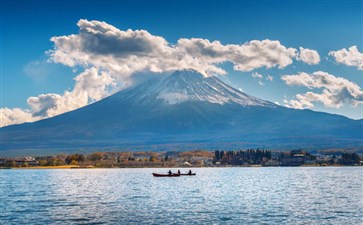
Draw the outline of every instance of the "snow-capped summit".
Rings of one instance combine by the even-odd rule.
[[[133,101],[144,102],[148,102],[152,101],[152,98],[161,100],[165,103],[170,105],[190,101],[197,101],[206,102],[223,105],[229,103],[235,103],[244,106],[255,106],[276,107],[276,105],[270,102],[259,99],[248,95],[227,85],[217,78],[215,77],[205,77],[200,73],[194,70],[181,70],[173,73],[167,77],[148,82],[130,91],[132,94]]]

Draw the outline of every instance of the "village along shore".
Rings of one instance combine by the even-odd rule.
[[[64,169],[87,168],[172,168],[195,167],[251,167],[274,166],[363,166],[363,155],[353,152],[335,150],[329,151],[320,151],[313,153],[306,152],[300,149],[287,152],[274,151],[257,149],[246,149],[248,150],[228,151],[221,150],[211,151],[197,150],[181,152],[174,151],[162,152],[97,152],[89,154],[72,154],[68,155],[62,154],[54,156],[33,156],[17,158],[0,158],[0,168],[47,169]]]

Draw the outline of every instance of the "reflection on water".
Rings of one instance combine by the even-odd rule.
[[[151,172],[165,173],[168,169],[112,169],[46,170],[0,170],[0,180],[1,201],[0,206],[0,224],[7,224],[129,224],[178,224],[182,223],[223,224],[325,224],[363,224],[363,167],[331,167],[329,168],[207,168],[193,169],[198,176],[168,177],[152,177]]]

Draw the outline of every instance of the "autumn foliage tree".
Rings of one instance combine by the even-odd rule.
[[[84,156],[81,154],[73,154],[68,156],[67,156],[65,160],[65,162],[69,165],[70,163],[71,165],[73,161],[74,164],[74,161],[79,163],[80,162],[84,161]]]

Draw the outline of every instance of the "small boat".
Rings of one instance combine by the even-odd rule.
[[[197,174],[195,173],[188,173],[184,174],[179,174],[182,176],[192,176]]]
[[[158,177],[178,177],[181,175],[179,174],[174,174],[176,173],[170,174],[163,174],[153,173],[152,172],[153,176]]]

